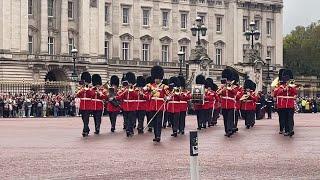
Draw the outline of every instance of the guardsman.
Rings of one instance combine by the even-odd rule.
[[[215,97],[215,92],[213,91],[214,85],[213,80],[211,78],[207,78],[206,80],[205,87],[205,97],[204,99],[205,101],[203,105],[203,108],[206,115],[206,117],[205,121],[202,126],[203,127],[205,128],[206,126],[207,123],[209,128],[210,127],[213,126],[212,119],[213,118],[214,106],[216,100]]]
[[[102,83],[101,76],[97,74],[93,74],[92,77],[92,82],[93,88],[92,86],[92,91],[94,94],[93,99],[92,97],[93,108],[92,113],[94,118],[95,128],[95,134],[99,134],[100,132],[101,119],[104,108],[104,104],[103,100],[106,99],[107,95],[107,93],[105,89],[103,88]]]
[[[167,108],[166,112],[168,113],[168,119],[170,120],[172,127],[173,132],[170,136],[177,137],[179,125],[180,111],[180,82],[178,77],[171,77],[169,80],[169,86],[167,100]]]
[[[274,105],[274,102],[273,97],[272,97],[270,92],[269,91],[267,96],[266,103],[266,110],[268,115],[268,119],[272,119],[272,113]]]
[[[213,84],[213,90],[215,94],[214,110],[213,113],[212,122],[212,126],[215,126],[217,123],[217,121],[219,117],[220,111],[221,113],[221,108],[220,97],[217,93],[218,87],[214,82]]]
[[[153,125],[155,138],[152,140],[155,142],[160,142],[161,140],[161,136],[162,122],[164,117],[165,105],[165,98],[167,95],[166,91],[168,90],[168,86],[162,84],[162,80],[164,76],[164,71],[162,67],[160,66],[154,66],[151,70],[151,76],[155,83],[151,83],[147,84],[146,88],[148,91],[147,95],[149,100],[150,100],[150,108],[152,117],[151,121]]]
[[[137,79],[136,92],[137,90],[138,96],[137,105],[136,114],[138,121],[138,134],[142,134],[144,133],[143,128],[144,130],[144,121],[146,114],[147,107],[147,103],[145,95],[146,92],[143,90],[143,86],[144,88],[146,84],[146,81],[144,77],[142,76],[138,76]]]
[[[220,96],[221,100],[222,116],[223,115],[225,131],[225,136],[230,137],[234,132],[233,130],[234,126],[234,122],[236,106],[236,96],[238,91],[236,87],[234,85],[234,76],[232,70],[228,69],[224,69],[222,73],[221,86],[217,91],[217,92]]]
[[[114,132],[115,130],[117,117],[120,112],[121,108],[120,103],[115,97],[117,96],[118,92],[119,84],[119,80],[118,76],[114,75],[110,77],[110,86],[108,90],[107,109],[108,112],[111,125],[111,132]]]
[[[182,135],[184,135],[186,115],[188,108],[188,102],[191,98],[191,94],[190,91],[186,90],[186,82],[184,77],[182,76],[178,76],[180,82],[181,88],[180,106],[180,110],[179,125],[179,129],[178,127],[179,132],[178,133]]]
[[[171,127],[172,123],[170,120],[172,119],[169,119],[169,115],[167,111],[164,111],[164,115],[163,126],[164,130],[166,127]],[[162,81],[162,85],[163,84],[167,86],[169,85],[169,80],[167,79],[163,79]],[[165,106],[165,109],[167,109],[167,106]]]
[[[152,117],[150,105],[150,100],[148,99],[146,99],[146,113],[148,128],[148,132],[152,132],[152,130],[153,124],[151,123],[149,123]],[[153,84],[154,82],[154,81],[151,76],[148,76],[146,79],[146,84]],[[148,93],[148,89],[146,85],[143,89],[145,93],[146,96]]]
[[[236,107],[235,111],[234,126],[233,131],[234,133],[238,131],[238,122],[240,115],[241,101],[240,103],[241,93],[243,93],[243,89],[239,84],[239,77],[238,73],[234,70],[233,69],[234,80],[235,78],[234,82],[234,86],[237,91],[236,100]]]
[[[251,80],[250,79],[246,79],[244,83],[244,91],[241,95],[240,102],[241,100],[241,112],[243,113],[245,121],[245,125],[247,129],[254,126],[255,122],[255,113],[256,107],[257,97],[255,93],[256,88],[256,84]]]
[[[196,113],[197,118],[197,122],[198,128],[196,129],[200,130],[205,127],[202,126],[205,121],[206,117],[205,110],[203,108],[203,103],[194,103],[194,105],[193,106]],[[204,76],[200,74],[201,75],[197,75],[196,80],[196,84],[199,85],[205,85],[206,81],[206,80]]]
[[[279,112],[279,116],[280,120],[284,123],[285,136],[290,136],[290,137],[294,135],[294,129],[293,131],[294,123],[294,116],[295,102],[297,94],[297,90],[295,85],[294,82],[293,75],[291,71],[292,70],[285,69],[287,70],[284,70],[281,76],[280,82],[281,82],[280,86],[275,89],[274,92],[274,96],[276,97],[277,101],[277,107]]]
[[[134,130],[133,132],[134,126],[134,121],[136,121],[136,108],[137,104],[138,94],[135,90],[136,83],[136,79],[135,74],[131,73],[133,72],[128,72],[127,74],[126,72],[125,78],[128,84],[127,88],[122,91],[122,92],[118,94],[116,98],[117,100],[121,100],[123,102],[122,104],[123,114],[125,121],[126,133],[127,137],[132,137],[134,134]]]
[[[91,84],[91,77],[90,73],[86,72],[83,72],[81,75],[81,83],[80,85],[82,86],[79,90],[76,95],[80,100],[80,108],[79,108],[83,123],[83,129],[82,136],[84,137],[88,136],[90,131],[89,124],[89,119],[92,108],[92,98],[94,95],[94,91],[93,93],[89,87],[90,82]]]

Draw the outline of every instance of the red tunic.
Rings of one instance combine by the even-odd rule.
[[[167,94],[166,92],[168,87],[166,85],[162,84],[159,86],[155,83],[151,83],[153,84],[148,84],[149,90],[151,92],[144,94],[146,95],[148,100],[150,100],[149,109],[149,111],[159,111],[157,110],[164,111],[165,109],[165,107],[164,102],[165,104],[164,98]]]
[[[102,89],[98,89],[92,88],[92,91],[94,94],[92,101],[93,105],[93,109],[91,110],[98,111],[103,111],[104,107],[104,103],[103,100],[106,99],[107,95],[106,97],[106,91]]]
[[[80,99],[80,105],[79,109],[82,110],[93,110],[93,103],[92,98],[95,94],[94,93],[91,89],[87,88],[81,88],[83,89],[79,90],[76,96]]]
[[[149,104],[147,100],[145,99],[148,98],[144,95],[143,94],[147,93],[144,90],[137,88],[136,91],[138,95],[136,110],[139,111],[146,111],[148,108],[148,104]],[[140,95],[140,90],[143,93],[141,94]]]
[[[277,103],[277,107],[278,109],[282,109],[291,108],[289,109],[295,108],[295,101],[297,93],[297,89],[294,87],[290,87],[286,85],[281,85],[275,89],[274,92],[274,96],[276,97]]]
[[[243,100],[241,103],[241,110],[255,111],[256,109],[256,102],[258,101],[258,97],[256,95],[254,91],[250,91],[250,94],[247,100]]]
[[[119,93],[116,97],[117,100],[121,100],[122,102],[121,106],[124,112],[125,111],[136,111],[137,109],[137,104],[138,94],[137,92],[133,90],[133,91],[126,89],[125,90]]]
[[[243,93],[243,88],[241,86],[237,86],[236,89],[237,89],[236,102],[236,109],[239,110],[240,110],[241,106],[241,103],[240,98],[242,97]]]
[[[179,113],[181,109],[180,96],[181,95],[175,94],[173,95],[172,95],[167,103],[167,112],[174,113]]]
[[[188,102],[192,97],[190,92],[188,91],[186,92],[182,92],[181,95],[180,102],[181,104],[180,109],[181,107],[180,112],[186,112],[188,109]]]
[[[215,96],[214,91],[208,90],[206,88],[205,95],[204,99],[205,101],[202,108],[206,110],[211,109],[215,108],[214,107]]]
[[[221,95],[221,108],[224,109],[235,109],[236,107],[236,95],[238,91],[237,88],[232,88],[234,89],[226,89],[222,90]]]

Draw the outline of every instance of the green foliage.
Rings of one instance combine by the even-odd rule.
[[[320,73],[320,23],[313,23],[307,27],[298,26],[289,34],[284,38],[283,50],[284,56],[284,66],[288,68],[292,69],[295,75],[303,75],[307,76],[311,75],[316,76]]]

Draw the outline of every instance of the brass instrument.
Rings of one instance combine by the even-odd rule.
[[[271,84],[271,87],[275,88],[276,87],[279,85],[279,77],[275,78]]]
[[[295,81],[296,80],[292,79],[288,81],[287,84],[289,87],[296,87],[295,82]]]
[[[240,101],[244,101],[248,100],[248,99],[250,96],[250,92],[245,92],[241,98],[240,97]]]
[[[226,88],[228,89],[226,90],[230,90],[234,89],[234,83],[235,81],[234,80],[232,81],[229,83],[228,83]]]

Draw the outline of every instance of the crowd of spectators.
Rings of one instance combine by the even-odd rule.
[[[46,117],[51,116],[55,117],[64,116],[79,116],[79,100],[70,94],[62,94],[64,93],[57,94],[47,93],[49,94],[43,93],[37,93],[31,92],[25,95],[21,94],[17,94],[5,93],[0,94],[0,118],[25,117]]]
[[[297,100],[297,108],[299,113],[315,113],[320,112],[320,99],[319,97],[317,98],[302,97],[298,97]]]

